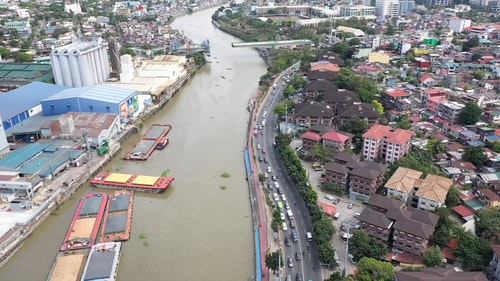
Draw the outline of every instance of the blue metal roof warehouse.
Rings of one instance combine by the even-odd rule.
[[[7,129],[24,120],[32,116],[30,110],[40,104],[42,100],[69,87],[41,82],[32,82],[32,83],[0,95],[0,112],[4,129]]]
[[[46,98],[41,103],[44,116],[60,115],[69,112],[90,112],[113,113],[118,114],[122,120],[127,118],[139,109],[138,103],[137,92],[133,90],[104,85],[91,86],[66,89],[58,93]]]

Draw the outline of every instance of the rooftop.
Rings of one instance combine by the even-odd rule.
[[[363,133],[363,138],[368,138],[372,139],[379,140],[385,137],[387,139],[384,141],[391,143],[402,145],[410,141],[414,134],[412,131],[400,129],[394,129],[388,126],[378,125],[380,124],[374,124],[364,135]]]

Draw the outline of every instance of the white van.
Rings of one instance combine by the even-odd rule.
[[[287,210],[287,215],[289,219],[293,217],[293,214],[291,210]]]
[[[312,236],[311,232],[306,232],[306,236],[308,241],[311,242],[312,240]]]
[[[340,218],[341,213],[339,212],[337,212],[335,213],[333,218],[335,219],[333,220],[338,220],[339,216]]]

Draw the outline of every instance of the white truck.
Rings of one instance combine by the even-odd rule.
[[[291,210],[287,210],[287,215],[289,219],[293,217],[293,214]]]

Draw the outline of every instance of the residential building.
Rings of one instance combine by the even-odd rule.
[[[321,136],[319,134],[312,132],[305,132],[305,133],[300,136],[300,137],[302,141],[302,149],[305,151],[310,151],[311,147],[316,144],[320,144],[321,140]]]
[[[411,139],[414,134],[412,131],[400,129],[393,129],[392,127],[375,124],[363,135],[363,156],[365,160],[372,161],[378,159],[386,163],[392,163],[402,157],[409,152],[411,145]]]
[[[336,108],[337,112],[338,123],[341,124],[353,118],[359,118],[366,121],[370,124],[376,123],[381,116],[375,108],[373,104],[355,102],[352,103],[338,104]]]
[[[397,89],[393,90],[389,90],[384,93],[382,97],[382,99],[386,108],[394,109],[400,111],[405,111],[411,109],[403,105],[407,104],[400,101],[406,99],[410,98],[410,93],[407,92],[401,89]]]
[[[402,271],[396,272],[396,281],[487,281],[487,279],[482,272],[469,272],[457,271],[455,267],[448,267],[444,268],[435,267],[431,268],[421,268],[417,271],[411,272],[406,272]]]
[[[500,245],[494,245],[491,247],[493,251],[493,255],[492,259],[490,263],[490,268],[492,275],[493,280],[500,280]]]
[[[425,210],[432,210],[445,204],[446,196],[453,182],[452,179],[430,174],[423,179],[420,178],[423,173],[418,171],[402,167],[399,167],[384,186],[386,188],[388,197],[399,199],[406,203],[409,206]]]
[[[434,114],[435,114],[438,112],[438,108],[440,103],[446,101],[446,97],[442,96],[438,96],[434,97],[429,97],[426,101],[426,109]]]
[[[310,103],[300,103],[295,105],[295,113],[293,117],[292,117],[294,122],[302,126],[309,127],[313,125],[318,125],[333,126],[333,121],[335,116],[334,111],[332,106],[322,103]]]
[[[415,5],[415,1],[411,1],[405,0],[399,2],[399,14],[404,14],[412,12],[415,8],[416,4]]]
[[[500,208],[500,196],[499,192],[494,190],[495,189],[480,189],[479,192],[479,200],[486,204],[487,207],[494,208]]]
[[[360,161],[355,155],[343,152],[338,152],[332,157],[332,161],[328,162],[324,167],[326,181],[340,186],[349,190],[349,196],[353,199],[364,201],[368,200],[371,195],[376,192],[377,188],[383,183],[383,176],[387,165],[364,161]]]
[[[31,30],[32,32],[31,26],[29,22],[29,20],[23,20],[21,21],[6,21],[3,26],[3,30],[7,32],[9,31],[16,30],[21,38],[28,38],[31,34]]]
[[[359,216],[360,225],[370,236],[375,238],[392,248],[392,252],[406,254],[415,257],[421,257],[423,253],[427,250],[429,240],[434,232],[434,229],[439,219],[438,215],[425,211],[409,207],[403,208],[404,203],[398,200],[393,199],[377,194],[372,194],[366,205],[367,206]]]
[[[445,101],[440,103],[439,102],[437,115],[442,118],[446,119],[453,123],[455,122],[460,112],[465,106],[466,105],[456,102],[449,101]]]
[[[426,0],[425,3],[426,6],[446,6],[444,7],[448,6],[453,5],[454,1],[452,0]]]
[[[309,81],[304,87],[304,91],[305,99],[314,101],[315,100],[322,99],[326,96],[334,93],[338,91],[338,89],[331,81],[325,80],[312,80],[314,81]]]
[[[489,123],[491,123],[500,124],[500,110],[486,110],[483,112],[482,119],[485,121]]]
[[[339,16],[342,17],[364,16],[371,16],[375,15],[375,7],[371,6],[357,5],[341,5],[340,8]]]
[[[68,45],[53,50],[51,54],[51,61],[56,84],[75,87],[91,86],[104,83],[110,76],[110,68],[107,51],[102,38],[92,38],[84,40],[82,39]]]
[[[471,26],[471,20],[469,19],[451,19],[449,23],[449,28],[454,31],[454,32],[459,33],[463,32],[464,29]]]
[[[334,131],[323,134],[321,137],[324,149],[325,148],[330,148],[333,153],[343,151],[347,149],[351,148],[352,142],[352,135],[346,133],[342,133]]]
[[[399,10],[399,0],[375,0],[375,15],[379,18],[385,18],[389,17],[398,16]]]

